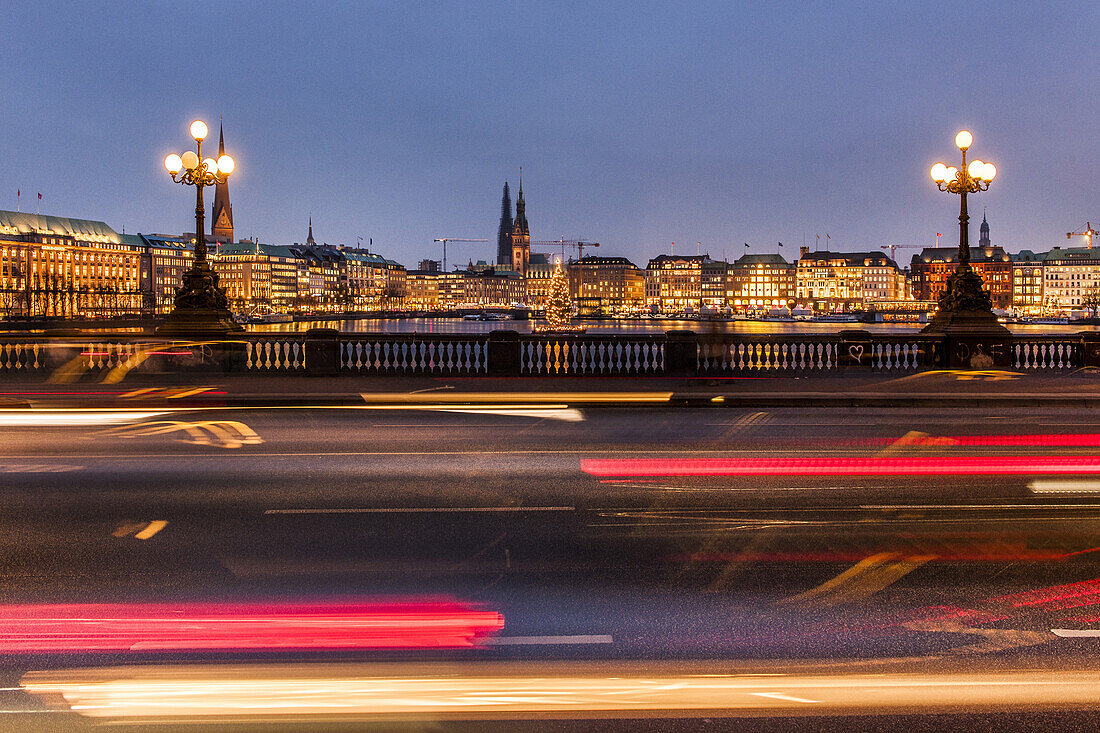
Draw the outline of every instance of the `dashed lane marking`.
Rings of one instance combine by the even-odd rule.
[[[132,535],[135,539],[146,540],[152,537],[165,528],[169,522],[162,520],[156,520],[148,522],[124,523],[112,532],[112,536],[120,538]]]
[[[936,557],[935,555],[905,556],[899,557],[897,553],[880,553],[864,559],[845,571],[816,587],[781,601],[780,604],[799,604],[804,603],[825,606],[833,606],[864,599],[882,590],[920,567]]]

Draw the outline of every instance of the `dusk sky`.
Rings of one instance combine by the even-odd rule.
[[[0,144],[0,207],[32,210],[41,191],[43,213],[103,220],[120,231],[177,233],[193,229],[192,190],[171,183],[160,161],[187,146],[189,121],[202,117],[216,134],[219,114],[237,167],[230,185],[237,235],[280,245],[304,240],[310,212],[318,241],[353,244],[373,237],[374,249],[413,268],[419,259],[440,256],[435,236],[495,239],[503,181],[516,183],[521,165],[533,240],[582,237],[602,242],[599,254],[628,256],[640,266],[675,242],[677,252],[735,258],[746,251],[775,252],[779,240],[788,259],[829,233],[833,250],[868,250],[889,243],[932,246],[939,231],[946,245],[957,243],[958,198],[935,190],[927,170],[937,159],[957,166],[954,132],[965,127],[975,133],[973,156],[996,163],[1000,172],[990,191],[971,197],[972,242],[986,206],[994,240],[1012,251],[1066,246],[1066,232],[1100,220],[1097,192],[1100,149],[1100,4],[1045,2],[538,3],[4,2],[0,84],[8,111]],[[449,247],[450,262],[493,258],[495,243]],[[899,250],[903,265],[916,250]]]

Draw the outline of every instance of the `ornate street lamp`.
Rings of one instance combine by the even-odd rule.
[[[940,190],[959,195],[961,200],[959,220],[960,230],[958,264],[939,297],[939,310],[923,332],[1007,332],[997,321],[989,293],[983,286],[982,278],[971,268],[968,231],[969,219],[966,195],[987,190],[998,171],[992,163],[975,160],[967,163],[967,152],[973,141],[972,133],[963,130],[956,135],[955,142],[963,155],[960,169],[938,162],[931,167],[930,176]]]
[[[205,218],[203,189],[226,181],[235,168],[235,163],[229,155],[223,155],[218,158],[202,158],[201,145],[208,132],[207,125],[200,119],[190,124],[190,133],[196,143],[196,151],[188,150],[181,155],[173,153],[165,158],[164,165],[173,181],[182,185],[191,185],[196,187],[195,232],[195,252],[192,266],[183,276],[183,286],[177,290],[173,310],[157,333],[180,334],[205,334],[244,330],[233,321],[226,294],[218,285],[218,276],[208,263],[205,236]]]

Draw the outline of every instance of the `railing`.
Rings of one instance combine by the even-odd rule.
[[[256,336],[250,335],[243,340],[245,356],[244,367],[247,372],[303,372],[307,369],[306,360],[305,337],[298,335],[274,336]]]
[[[880,373],[910,373],[933,369],[1009,369],[1031,372],[1056,372],[1100,367],[1100,331],[1060,335],[880,335],[856,330],[827,334],[721,334],[674,331],[663,334],[521,334],[514,331],[496,331],[486,334],[417,334],[343,333],[321,329],[289,334],[233,334],[223,339],[171,339],[133,334],[104,334],[0,336],[0,374],[44,373],[59,381],[72,381],[89,375],[118,380],[131,373],[199,370],[228,373],[334,376],[341,374],[379,375],[596,376],[716,376],[739,374],[794,375]]]
[[[644,375],[663,374],[665,370],[665,335],[618,335],[596,336],[565,334],[532,334],[519,337],[519,374],[544,375]]]
[[[806,373],[829,372],[844,368],[868,368],[875,371],[912,372],[934,367],[941,359],[942,339],[934,336],[871,335],[866,332],[843,332],[832,335],[814,335],[784,334],[772,336],[743,336],[735,334],[708,335],[699,339],[697,354],[697,369],[700,374],[741,373]]]
[[[339,370],[360,373],[397,374],[439,374],[443,375],[484,374],[488,368],[487,336],[374,334],[342,335],[339,340]]]
[[[39,342],[27,340],[16,340],[0,342],[0,372],[36,371],[45,367],[45,346]]]
[[[839,367],[841,346],[839,337],[787,334],[774,337],[749,336],[743,337],[730,334],[700,338],[697,356],[697,369],[702,374],[733,372],[799,372],[830,371]]]
[[[1013,340],[1011,351],[1013,368],[1029,371],[1071,370],[1084,366],[1083,351],[1083,342],[1080,337],[1066,336],[1029,336],[1016,336]]]

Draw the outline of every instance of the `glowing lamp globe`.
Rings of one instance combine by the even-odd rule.
[[[235,161],[228,155],[221,155],[217,161],[218,169],[223,176],[227,176],[232,173],[235,167]]]
[[[199,159],[197,155],[194,151],[187,151],[181,156],[181,161],[184,167],[188,170],[194,170],[199,164]]]
[[[217,173],[218,167],[217,161],[212,158],[203,159],[203,163],[207,172],[212,174]]]
[[[945,180],[950,181],[955,180],[958,174],[958,169],[953,166],[947,168]]]
[[[204,139],[208,133],[207,125],[202,120],[196,120],[190,124],[190,132],[193,138],[200,141]]]
[[[946,179],[947,167],[944,163],[936,163],[931,168],[930,173],[932,180],[938,183],[942,182]]]
[[[164,165],[167,171],[173,175],[177,173],[182,169],[183,165],[181,157],[176,154],[169,154],[164,161]]]
[[[987,181],[992,181],[995,177],[997,173],[996,165],[986,162],[988,163],[984,163],[982,178]]]
[[[974,160],[968,166],[968,172],[971,178],[975,179],[979,179],[983,177],[985,163],[979,160]]]
[[[961,150],[965,150],[969,148],[973,141],[973,136],[969,131],[963,130],[956,134],[955,143]]]

